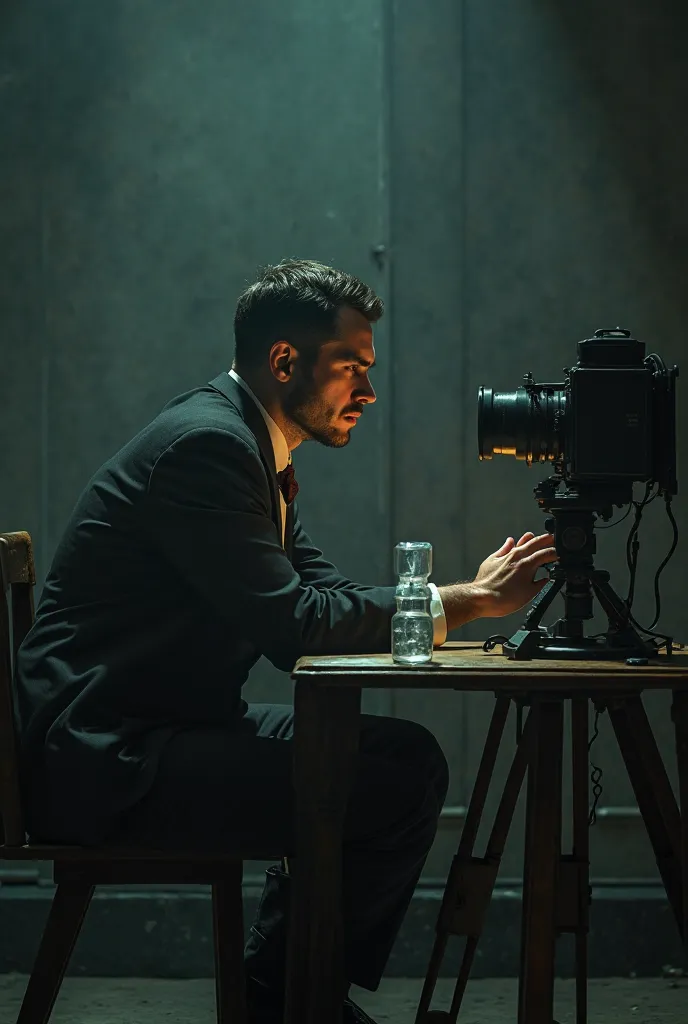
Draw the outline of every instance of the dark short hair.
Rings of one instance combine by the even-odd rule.
[[[234,322],[236,362],[238,366],[254,367],[266,358],[272,344],[285,339],[307,357],[316,358],[319,347],[326,341],[337,337],[338,313],[342,307],[350,307],[362,313],[371,324],[377,322],[384,313],[384,303],[369,286],[350,274],[310,260],[290,259],[273,266],[263,267],[257,280],[242,293],[238,300]]]

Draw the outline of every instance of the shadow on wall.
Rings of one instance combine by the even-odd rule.
[[[685,287],[686,253],[688,249],[688,140],[684,127],[688,100],[688,77],[685,73],[685,41],[688,28],[688,8],[683,0],[670,0],[649,6],[643,2],[579,0],[576,4],[547,5],[553,20],[557,18],[569,52],[579,67],[582,87],[604,123],[603,138],[608,140],[607,154],[617,163],[619,181],[624,181],[632,193],[634,215],[640,228],[637,245],[650,248],[653,284],[661,279],[663,286],[656,300],[674,306],[677,328],[688,320],[688,291]],[[662,182],[674,182],[674,189],[662,188]]]

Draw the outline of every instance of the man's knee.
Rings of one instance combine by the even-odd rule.
[[[442,748],[434,734],[427,728],[416,723],[408,723],[415,726],[417,748],[419,753],[419,757],[432,774],[433,780],[441,802],[443,804],[449,785],[449,768],[447,759]]]
[[[449,770],[447,761],[441,746],[432,732],[424,726],[416,722],[404,719],[378,716],[364,716],[365,721],[362,733],[362,749],[391,759],[398,760],[403,767],[427,778],[434,788],[440,802],[444,802],[449,782]]]

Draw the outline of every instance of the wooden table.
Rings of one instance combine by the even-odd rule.
[[[426,667],[394,666],[390,655],[312,657],[301,659],[295,668],[295,719],[296,855],[291,863],[293,879],[286,1024],[339,1024],[343,990],[342,843],[344,816],[354,774],[362,687],[444,689],[494,692],[497,701],[438,924],[437,937],[418,1019],[423,1022],[449,933],[466,936],[464,959],[449,1020],[455,1021],[519,791],[527,771],[528,784],[518,1024],[552,1024],[554,981],[554,950],[557,933],[570,930],[576,934],[579,1024],[586,1022],[588,865],[588,700],[608,712],[652,844],[667,895],[688,952],[688,653],[663,654],[646,666],[628,666],[623,662],[511,661],[498,651],[484,653],[480,644],[446,644]],[[472,851],[511,701],[529,709],[484,857],[475,857]],[[672,689],[679,774],[679,808],[643,707],[641,693],[647,689]],[[563,712],[565,700],[572,700],[574,847],[570,855],[561,854]]]

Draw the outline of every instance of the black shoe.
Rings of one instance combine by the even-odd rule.
[[[348,998],[344,1000],[343,1017],[343,1024],[376,1024],[376,1022],[360,1007]]]
[[[282,1024],[284,1013],[281,997],[275,995],[273,991],[262,985],[249,975],[246,979],[248,1012],[250,1024]],[[360,1007],[351,1000],[346,998],[343,1005],[342,1024],[377,1024],[374,1020]]]
[[[280,996],[275,995],[273,991],[251,977],[246,976],[246,986],[248,1017],[250,1024],[281,1024],[284,1016],[283,1002]]]

